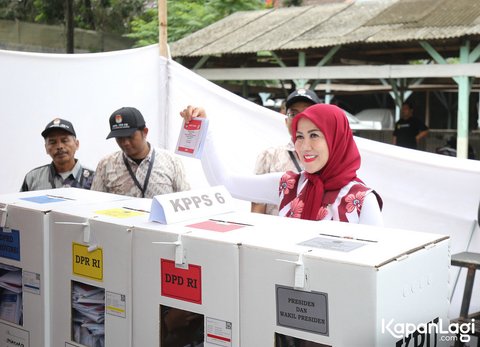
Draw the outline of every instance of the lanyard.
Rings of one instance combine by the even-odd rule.
[[[145,196],[145,192],[146,192],[149,180],[153,166],[155,157],[155,151],[153,148],[151,158],[147,172],[144,183],[143,188],[140,184],[132,170],[132,169],[124,153],[122,153],[123,159],[129,173],[135,184],[140,190],[142,194],[142,198],[146,197]]]

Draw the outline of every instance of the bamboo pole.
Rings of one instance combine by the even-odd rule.
[[[158,0],[158,9],[159,31],[159,54],[164,57],[168,58],[167,37],[167,0]]]

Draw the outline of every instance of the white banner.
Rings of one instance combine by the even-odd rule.
[[[31,169],[51,162],[51,158],[46,153],[41,133],[48,122],[57,117],[64,118],[72,122],[81,146],[76,154],[81,163],[94,170],[102,156],[119,149],[114,139],[106,140],[109,130],[109,118],[112,112],[123,106],[135,106],[141,111],[150,130],[148,137],[151,142],[162,147],[165,142],[162,136],[164,123],[161,100],[166,98],[165,90],[166,72],[166,61],[159,59],[157,46],[107,53],[69,55],[65,54],[47,54],[0,51],[0,90],[1,106],[0,111],[1,127],[0,146],[2,163],[0,177],[0,193],[10,193],[19,191],[25,174]]]

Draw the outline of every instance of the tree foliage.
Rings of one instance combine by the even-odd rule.
[[[130,22],[144,11],[145,7],[145,0],[74,0],[74,26],[78,28],[123,34],[129,32],[130,28]],[[21,21],[27,21],[48,24],[61,24],[65,23],[65,0],[0,0],[0,19],[17,19]]]
[[[158,11],[156,7],[157,1],[135,0],[73,0],[74,8],[74,27],[79,28],[121,34],[136,40],[136,46],[144,46],[158,42]],[[265,8],[266,0],[167,0],[168,12],[168,42],[176,41],[237,11],[252,10]],[[65,0],[0,0],[0,19],[7,19],[42,23],[47,24],[65,24]]]
[[[6,19],[10,20],[21,19],[27,21],[33,22],[35,18],[35,11],[34,6],[32,0],[21,0],[17,1],[7,0],[0,0],[0,19]]]
[[[167,3],[168,8],[167,12],[168,16],[167,20],[168,24],[168,41],[171,42],[179,40],[183,37],[215,22],[235,12],[245,10],[252,10],[264,8],[264,1],[260,0],[168,0]],[[131,33],[125,35],[136,40],[136,46],[142,46],[152,44],[158,42],[158,12],[157,8],[153,8],[134,19],[131,23]]]

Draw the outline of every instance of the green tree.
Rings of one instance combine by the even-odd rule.
[[[158,42],[158,11],[156,7],[157,1],[133,0],[73,0],[74,27],[79,28],[121,34],[125,35],[136,40],[136,46],[144,46]],[[168,0],[168,42],[176,41],[237,11],[253,10],[265,8],[265,0]],[[0,19],[17,19],[21,21],[28,21],[49,24],[66,24],[66,0],[0,0]]]
[[[11,20],[20,19],[32,22],[34,21],[36,13],[32,0],[20,0],[16,1],[8,0],[0,0],[0,19],[4,19]]]
[[[126,33],[130,31],[130,22],[136,17],[143,13],[145,9],[145,0],[73,0],[74,26],[78,28],[122,34]],[[0,19],[6,19],[49,24],[65,24],[66,8],[66,0],[0,0]]]
[[[85,21],[85,29],[97,30],[114,33],[124,34],[130,31],[130,22],[136,17],[145,11],[145,0],[86,0],[76,1],[79,3],[83,3],[83,9],[78,7],[78,3],[76,9],[78,16]],[[80,20],[78,18],[79,27],[82,27]]]
[[[36,15],[35,20],[36,22],[48,24],[56,24],[64,22],[65,14],[65,8],[63,0],[34,0],[33,3],[36,10],[38,14]]]
[[[239,11],[261,9],[265,7],[264,1],[260,0],[167,0],[168,14],[168,42],[176,41],[187,35],[211,24],[235,12]],[[143,46],[156,43],[158,42],[158,12],[157,8],[152,8],[136,18],[131,23],[131,33],[125,35],[136,40],[136,46]]]

